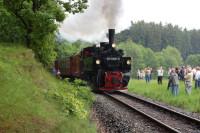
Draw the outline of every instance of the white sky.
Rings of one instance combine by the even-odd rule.
[[[192,28],[200,29],[200,16],[198,16],[200,12],[200,0],[123,0],[123,2],[124,14],[120,22],[120,27],[125,28],[130,24],[130,20],[136,21],[143,20],[146,22],[150,22],[151,21],[158,23],[161,21],[163,23],[171,23],[174,25],[176,24],[184,28],[185,27],[188,29],[194,29]]]
[[[200,0],[122,0],[123,2],[123,12],[120,18],[119,17],[118,25],[116,28],[118,32],[129,27],[130,25],[131,19],[134,23],[135,22],[143,20],[146,22],[153,22],[157,23],[162,22],[163,24],[172,23],[173,25],[177,25],[183,28],[192,29],[200,29],[200,16],[198,16],[200,12]],[[66,19],[60,30],[64,37],[68,38],[72,40],[75,38],[76,39],[84,39],[87,37],[80,38],[82,37],[78,36],[71,34],[71,33],[67,35],[67,30],[64,30],[71,26],[70,25],[71,20],[75,20],[74,19],[80,20],[76,18],[81,16],[80,15],[82,14],[71,16]],[[88,38],[90,38],[89,41],[94,37],[89,35]],[[91,22],[97,23],[93,20],[91,18]],[[97,36],[97,40],[101,40],[98,38]]]

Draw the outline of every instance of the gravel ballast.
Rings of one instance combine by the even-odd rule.
[[[94,120],[98,123],[97,126],[99,129],[99,131],[97,132],[106,133],[166,133],[165,129],[161,127],[160,127],[155,123],[136,112],[135,112],[120,104],[103,95],[97,94],[96,96],[96,100],[93,105],[93,109],[92,116],[93,120]]]
[[[198,125],[192,122],[187,119],[187,120],[181,116],[181,117],[178,115],[171,112],[165,111],[161,109],[151,105],[151,104],[144,103],[139,100],[133,98],[122,96],[124,95],[116,94],[111,95],[118,99],[122,100],[126,103],[134,107],[135,107],[140,110],[153,117],[170,126],[175,128],[181,132],[184,133],[200,133],[200,126],[196,126]]]

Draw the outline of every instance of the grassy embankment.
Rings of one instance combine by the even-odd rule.
[[[138,94],[144,96],[160,101],[171,105],[185,109],[189,111],[196,112],[200,113],[200,90],[198,90],[194,89],[194,84],[193,86],[192,93],[191,95],[187,95],[185,91],[185,87],[183,82],[181,80],[179,88],[179,94],[177,97],[173,96],[170,90],[167,90],[167,80],[164,80],[164,81],[163,85],[158,85],[156,80],[151,81],[151,83],[147,84],[146,84],[144,80],[131,80],[128,87],[129,88],[129,92],[133,92]]]
[[[11,44],[0,44],[0,132],[3,133],[17,132],[22,133],[24,132],[29,133],[41,133],[39,132],[48,133],[54,132],[57,133],[87,133],[96,132],[95,126],[90,124],[88,116],[89,108],[92,102],[93,98],[92,94],[88,87],[80,87],[77,83],[73,84],[70,84],[65,81],[60,81],[55,78],[48,72],[42,67],[42,65],[35,60],[33,52],[21,46],[5,46],[8,45],[13,45]]]

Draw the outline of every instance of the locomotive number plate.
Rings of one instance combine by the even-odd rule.
[[[121,59],[119,58],[111,57],[107,57],[106,60],[111,61],[117,61]]]

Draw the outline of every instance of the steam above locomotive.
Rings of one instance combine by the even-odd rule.
[[[61,72],[61,77],[66,78],[64,77],[75,78],[80,78],[87,81],[92,83],[95,87],[93,87],[97,90],[105,90],[103,91],[112,90],[125,90],[128,84],[130,78],[131,64],[131,58],[129,57],[124,57],[123,52],[123,50],[119,49],[119,50],[115,48],[116,44],[114,42],[115,29],[109,29],[109,35],[108,33],[109,42],[101,42],[100,44],[85,48],[78,54],[65,59],[59,59],[55,61],[55,68]]]

